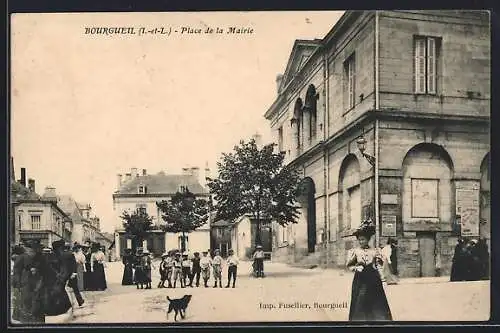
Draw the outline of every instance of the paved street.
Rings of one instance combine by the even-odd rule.
[[[108,291],[100,292],[85,292],[86,303],[84,307],[76,309],[71,323],[98,323],[173,322],[173,314],[166,318],[165,310],[168,305],[167,295],[171,298],[181,297],[185,294],[193,294],[185,322],[226,322],[271,321],[347,321],[352,277],[351,273],[332,270],[292,268],[279,263],[266,263],[267,278],[257,279],[249,277],[250,263],[240,263],[236,288],[196,288],[159,289],[155,288],[159,278],[157,273],[153,275],[153,290],[137,290],[135,286],[121,286],[122,265],[118,262],[107,264]],[[439,278],[404,279],[399,285],[387,286],[386,291],[394,319],[401,321],[448,321],[452,320],[471,321],[480,321],[489,319],[490,296],[489,281],[449,283],[447,277]],[[315,308],[315,304],[327,304],[328,308]],[[223,287],[227,280],[224,276]]]

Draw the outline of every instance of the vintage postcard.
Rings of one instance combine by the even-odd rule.
[[[490,85],[491,77],[490,12],[469,10],[350,10],[336,11],[65,13],[16,13],[11,16],[10,44],[11,48],[10,267],[9,305],[12,325],[174,323],[219,323],[322,322],[487,321],[490,317]]]

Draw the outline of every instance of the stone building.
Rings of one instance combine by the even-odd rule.
[[[198,166],[191,168],[183,168],[182,174],[168,174],[161,172],[149,175],[144,168],[140,174],[137,168],[131,168],[131,172],[124,175],[118,175],[117,191],[113,195],[113,206],[116,224],[115,231],[115,245],[116,257],[119,258],[123,255],[124,249],[133,247],[131,238],[127,236],[123,227],[123,221],[120,217],[124,211],[144,210],[153,220],[153,228],[149,233],[149,237],[143,242],[142,247],[147,248],[156,256],[160,255],[166,250],[181,248],[182,234],[165,233],[160,227],[164,223],[156,203],[165,200],[169,200],[177,192],[187,189],[199,198],[209,199],[209,191],[205,188],[203,180],[210,174],[207,166],[202,181]],[[187,250],[191,252],[200,252],[210,248],[210,227],[208,221],[205,225],[186,235]]]
[[[280,150],[286,152],[286,161],[302,172],[305,194],[299,199],[303,213],[298,224],[276,229],[276,244],[273,259],[291,262],[310,261],[343,267],[347,250],[355,246],[355,238],[349,236],[362,220],[371,218],[378,226],[374,241],[382,246],[390,235],[399,241],[399,265],[402,276],[433,276],[438,272],[449,274],[453,252],[458,235],[490,238],[489,188],[490,138],[490,13],[483,11],[437,11],[400,10],[396,11],[347,11],[322,40],[295,41],[284,75],[277,76],[278,95],[266,113]]]

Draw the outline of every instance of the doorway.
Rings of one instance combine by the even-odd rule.
[[[419,245],[420,267],[420,277],[431,277],[435,276],[436,272],[436,257],[435,253],[436,249],[436,244],[435,233],[431,232],[422,232],[417,234]]]

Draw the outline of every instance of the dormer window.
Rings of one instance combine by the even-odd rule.
[[[146,194],[147,192],[147,187],[145,185],[141,184],[138,187],[138,193],[141,194]]]

